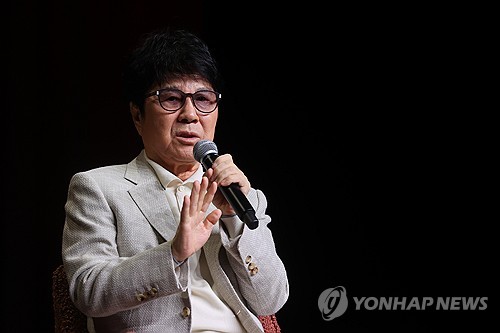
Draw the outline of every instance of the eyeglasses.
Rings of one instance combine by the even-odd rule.
[[[161,106],[165,110],[172,113],[182,108],[185,104],[187,97],[190,97],[196,109],[203,113],[211,113],[216,109],[221,98],[221,94],[217,92],[208,90],[201,90],[194,93],[186,93],[177,89],[167,88],[154,91],[145,95],[145,97],[148,97],[156,95]]]

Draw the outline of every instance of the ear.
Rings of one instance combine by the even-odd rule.
[[[141,113],[139,109],[134,103],[130,102],[129,105],[129,107],[133,121],[137,131],[138,131],[139,135],[142,135],[142,118]]]

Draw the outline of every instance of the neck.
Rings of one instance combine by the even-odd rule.
[[[164,168],[183,181],[187,180],[190,176],[191,177],[198,169],[201,164],[193,159],[187,159],[183,160],[179,159],[174,159],[170,156],[167,158],[161,158],[156,156],[152,157],[146,151],[146,156],[153,161],[157,163]]]
[[[199,162],[194,165],[187,166],[183,165],[180,166],[178,165],[173,168],[167,169],[183,181],[187,180],[190,177],[197,171],[199,167]]]

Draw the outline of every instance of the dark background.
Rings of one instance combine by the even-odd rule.
[[[353,332],[371,330],[407,332],[435,332],[486,328],[498,300],[493,296],[492,273],[497,264],[493,226],[498,221],[494,158],[498,154],[493,116],[498,110],[498,101],[490,102],[498,76],[493,76],[490,9],[464,7],[333,5],[311,2],[295,5],[253,1],[235,5],[214,1],[31,1],[11,1],[8,5],[7,73],[4,113],[5,152],[2,165],[8,186],[3,197],[2,283],[4,288],[4,324],[9,332],[53,332],[51,273],[61,263],[60,250],[67,186],[73,173],[102,165],[128,163],[142,147],[121,94],[120,69],[125,56],[143,33],[167,26],[186,28],[199,34],[210,45],[226,80],[216,139],[220,153],[229,152],[257,188],[266,192],[277,249],[288,269],[291,298],[277,316],[283,332],[298,331],[297,327],[318,327],[317,331]],[[486,311],[355,311],[352,297],[489,297]],[[351,302],[345,314],[331,321],[322,320],[317,299],[324,289],[343,285]]]

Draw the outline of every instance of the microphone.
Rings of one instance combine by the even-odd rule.
[[[254,209],[246,197],[241,191],[237,183],[233,183],[228,186],[219,186],[219,188],[225,198],[230,204],[242,222],[243,221],[249,229],[255,229],[258,225],[258,219],[256,218]],[[207,140],[200,140],[195,145],[193,149],[193,154],[195,159],[202,164],[205,170],[211,168],[213,163],[218,156],[219,158],[217,147],[214,142]]]

